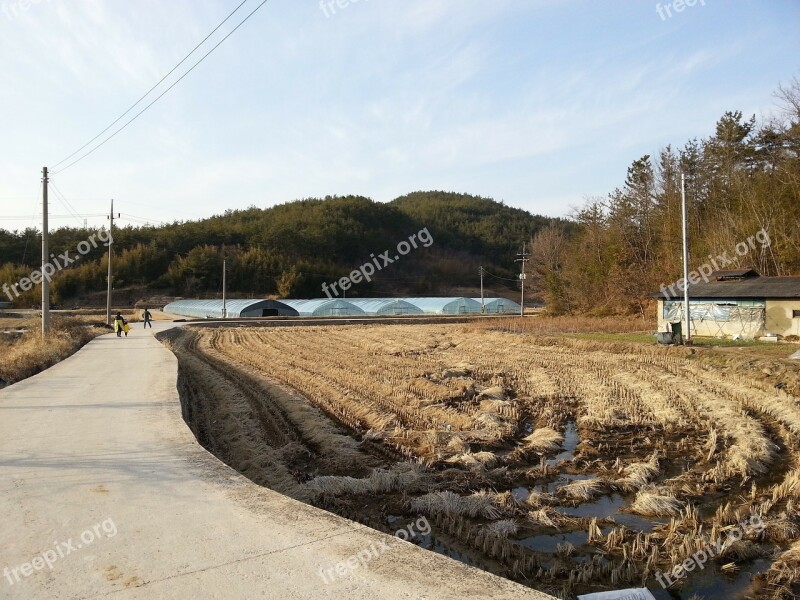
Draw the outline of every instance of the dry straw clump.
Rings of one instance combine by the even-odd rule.
[[[771,589],[771,597],[776,599],[791,598],[795,598],[794,589],[800,579],[800,542],[796,542],[788,550],[781,554],[777,560],[775,561],[766,575],[766,579]]]
[[[655,452],[649,461],[640,463],[633,463],[623,468],[622,473],[623,477],[615,481],[614,485],[624,492],[638,491],[659,474],[659,468],[657,456]]]
[[[506,519],[493,522],[485,527],[486,535],[492,538],[508,538],[514,535],[518,532],[519,528],[516,522],[510,519]]]
[[[442,515],[453,516],[479,517],[493,520],[500,517],[501,511],[497,503],[496,498],[492,493],[482,491],[463,497],[449,491],[442,491],[429,493],[413,499],[410,504],[410,510],[432,516]]]
[[[679,514],[684,505],[668,491],[661,490],[654,486],[649,486],[640,490],[637,494],[630,508],[631,511],[641,515],[658,517],[659,516],[673,516]]]
[[[490,468],[498,463],[499,457],[494,453],[486,451],[481,451],[476,453],[468,452],[448,458],[445,462],[452,464],[460,464],[472,469],[477,469]]]
[[[607,490],[607,485],[602,479],[596,478],[591,479],[577,480],[563,486],[558,489],[558,494],[570,500],[584,502],[588,501]]]
[[[551,452],[559,449],[564,439],[563,435],[556,431],[550,428],[539,428],[529,435],[522,439],[526,447],[536,452],[543,453]]]
[[[315,492],[332,496],[375,494],[384,494],[396,491],[412,492],[424,488],[428,483],[428,479],[420,468],[416,465],[405,463],[401,463],[390,470],[374,469],[368,478],[355,478],[347,476],[318,476],[307,482],[307,486]]]

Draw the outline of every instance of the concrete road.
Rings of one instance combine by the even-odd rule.
[[[182,420],[176,387],[177,362],[172,354],[136,323],[129,338],[118,339],[113,335],[101,336],[72,357],[37,376],[0,391],[0,598],[21,599],[101,598],[130,599],[254,599],[261,598],[444,599],[448,598],[541,599],[550,597],[527,589],[260,487],[234,472],[203,449]],[[355,569],[340,564],[362,552],[363,562],[351,561]]]

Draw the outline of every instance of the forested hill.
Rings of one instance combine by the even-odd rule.
[[[306,199],[263,209],[230,210],[208,219],[153,227],[127,227],[115,230],[115,287],[146,286],[174,295],[205,296],[220,293],[223,258],[228,263],[228,289],[232,295],[298,297],[319,297],[322,283],[335,281],[388,249],[395,257],[397,244],[426,228],[434,242],[427,247],[420,246],[381,270],[371,283],[364,282],[349,292],[349,296],[434,295],[451,293],[455,288],[479,285],[479,266],[504,279],[491,279],[495,289],[504,286],[510,291],[516,289],[514,257],[524,243],[539,230],[557,221],[527,213],[487,198],[443,192],[416,192],[385,204],[355,196]],[[106,259],[102,247],[92,251],[80,264],[58,273],[53,284],[54,302],[65,302],[105,288]],[[12,233],[0,231],[0,283],[14,283],[37,267],[39,235],[34,231]],[[91,233],[66,227],[51,234],[51,250],[59,253],[74,249]],[[34,289],[19,299],[19,305],[35,305],[38,292]]]
[[[536,235],[531,247],[531,283],[545,299],[551,312],[593,312],[648,311],[653,291],[676,282],[682,276],[681,175],[685,180],[688,220],[690,274],[699,268],[708,273],[719,268],[753,268],[765,276],[800,276],[800,79],[794,78],[789,85],[780,87],[775,93],[778,111],[759,120],[736,111],[724,112],[709,138],[688,140],[681,145],[664,147],[656,156],[645,155],[633,161],[621,186],[603,198],[591,198],[574,215],[573,231],[565,231],[559,226],[546,228]]]

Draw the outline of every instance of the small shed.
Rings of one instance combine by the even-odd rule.
[[[739,336],[745,339],[752,339],[769,333],[781,336],[800,335],[800,277],[764,277],[750,269],[713,272],[707,281],[689,285],[691,336],[712,337]],[[667,331],[670,323],[682,322],[683,317],[683,291],[676,286],[664,287],[653,296],[658,300],[658,331]]]

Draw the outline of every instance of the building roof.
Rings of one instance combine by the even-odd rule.
[[[759,273],[752,269],[748,268],[743,269],[727,270],[719,270],[711,273],[710,278],[719,280],[726,279],[741,279],[755,277],[759,277]]]
[[[689,298],[702,299],[796,299],[800,300],[800,277],[762,277],[758,276],[741,279],[703,282],[689,286]],[[683,299],[683,291],[675,284],[672,289],[664,287],[652,297],[663,299]]]

